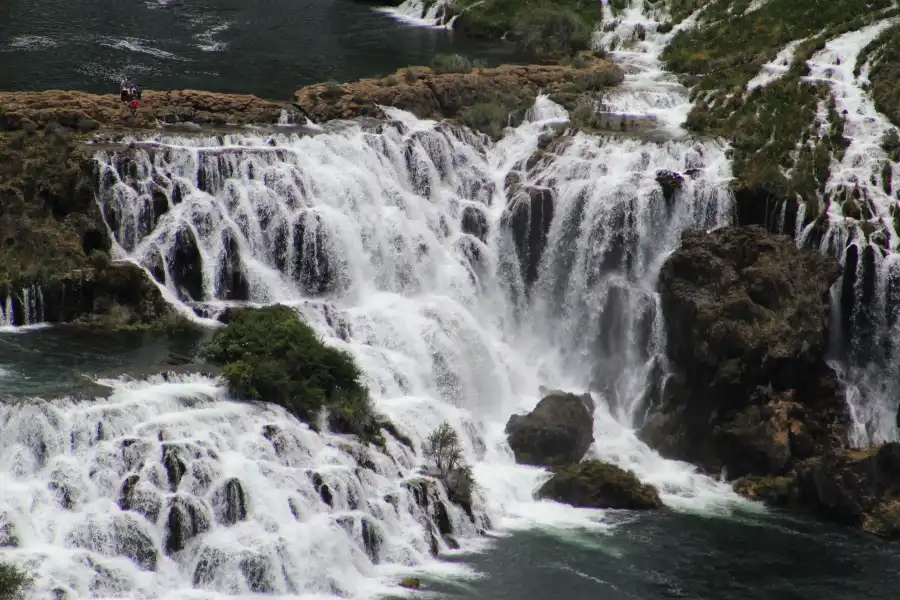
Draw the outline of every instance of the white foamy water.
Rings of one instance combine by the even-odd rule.
[[[648,9],[643,0],[631,0],[628,6],[622,10],[614,11],[607,0],[602,0],[603,28],[594,34],[594,45],[605,50],[626,70],[625,80],[619,88],[603,95],[603,107],[611,113],[648,117],[656,120],[661,130],[677,137],[686,137],[687,133],[682,127],[692,106],[687,91],[672,74],[664,70],[659,58],[665,47],[676,33],[694,26],[699,11],[677,24],[667,34],[659,33],[658,28],[668,14],[661,9]]]
[[[31,286],[5,297],[0,296],[0,332],[13,332],[24,331],[45,326],[44,319],[44,301],[40,286]]]
[[[405,0],[396,7],[380,7],[376,10],[407,24],[422,27],[452,29],[456,16],[451,9],[451,3],[447,0]]]
[[[830,87],[837,111],[845,120],[843,135],[850,141],[840,162],[833,159],[825,192],[830,198],[827,229],[821,244],[822,250],[836,255],[855,278],[855,286],[848,291],[854,298],[850,322],[851,330],[842,332],[848,339],[851,355],[847,363],[837,366],[850,385],[848,398],[857,426],[853,442],[860,445],[897,439],[896,415],[900,396],[900,368],[897,363],[898,349],[894,341],[900,336],[900,321],[896,313],[900,304],[900,244],[893,217],[900,168],[890,160],[881,145],[885,133],[897,130],[876,108],[868,91],[870,63],[860,65],[859,76],[854,72],[862,50],[888,28],[897,23],[897,19],[885,19],[828,41],[825,48],[806,61],[810,70],[807,80],[826,83]],[[845,217],[843,204],[854,197],[861,210],[860,219]],[[860,225],[867,221],[871,235]],[[854,362],[863,356],[862,364]]]
[[[749,92],[758,87],[763,87],[779,79],[785,75],[789,69],[793,61],[794,55],[797,47],[804,42],[807,38],[791,41],[781,50],[777,54],[773,60],[763,65],[759,74],[747,83],[746,88]]]
[[[615,533],[614,515],[533,500],[533,492],[549,475],[543,470],[515,464],[503,430],[509,415],[533,409],[544,387],[595,392],[594,444],[588,454],[617,463],[659,487],[665,503],[678,510],[727,513],[750,504],[687,464],[662,459],[634,436],[648,407],[643,390],[663,364],[664,338],[655,283],[659,268],[685,229],[721,227],[731,215],[730,168],[723,144],[678,138],[663,142],[581,134],[540,141],[569,117],[564,109],[541,96],[525,122],[494,144],[466,130],[388,108],[390,122],[375,127],[352,124],[315,135],[157,136],[155,148],[100,153],[99,205],[115,240],[114,257],[144,266],[178,310],[207,319],[227,305],[281,303],[294,307],[330,344],[351,352],[363,370],[375,407],[412,441],[412,450],[390,436],[385,452],[338,435],[316,433],[276,408],[234,402],[210,379],[199,377],[104,382],[115,389],[109,399],[86,403],[36,401],[0,407],[0,517],[12,523],[20,544],[8,557],[36,572],[35,598],[50,599],[59,588],[71,597],[211,599],[269,594],[273,598],[370,597],[386,591],[402,574],[425,571],[453,577],[473,576],[462,567],[433,561],[433,545],[443,554],[455,539],[465,550],[485,548],[479,529],[576,528]],[[449,503],[441,486],[420,473],[424,437],[445,420],[459,432],[478,485],[471,518]],[[662,76],[650,52],[634,57],[629,89],[612,102],[638,107],[677,127],[683,91]],[[682,188],[667,199],[654,177],[659,169],[685,173]],[[539,145],[547,150],[538,161],[532,158]]]

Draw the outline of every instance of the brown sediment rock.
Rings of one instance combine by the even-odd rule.
[[[381,79],[364,79],[351,83],[323,83],[307,86],[296,91],[293,104],[315,121],[363,117],[383,117],[379,105],[394,107],[409,111],[421,118],[454,117],[464,109],[478,103],[495,102],[521,105],[533,101],[539,93],[544,93],[564,105],[573,105],[576,99],[585,92],[593,91],[620,84],[624,76],[621,69],[608,60],[588,57],[581,68],[564,65],[504,65],[493,68],[473,68],[469,73],[437,73],[426,67],[410,67],[398,70],[394,75]]]
[[[0,92],[0,131],[13,131],[29,127],[30,122],[40,128],[52,121],[84,133],[100,128],[141,128],[154,127],[158,122],[169,123],[191,122],[199,124],[219,125],[270,124],[277,122],[283,109],[290,108],[288,104],[275,102],[250,95],[224,94],[194,90],[155,91],[146,89],[142,94],[141,107],[133,118],[129,107],[122,102],[117,94],[100,95],[77,91],[49,90],[34,92]]]

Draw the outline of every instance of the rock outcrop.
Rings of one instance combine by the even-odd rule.
[[[829,288],[841,274],[839,264],[815,252],[798,250],[789,238],[770,234],[760,227],[728,227],[709,233],[685,233],[681,245],[662,267],[659,286],[667,332],[667,351],[672,370],[640,433],[642,439],[668,457],[689,461],[712,473],[724,472],[731,479],[747,475],[775,476],[788,473],[798,462],[843,446],[849,419],[841,385],[824,359],[828,335]]]
[[[763,477],[749,476],[735,482],[735,489],[746,496],[777,506],[807,510],[823,519],[858,528],[881,537],[900,538],[900,444],[896,442],[865,450],[843,450],[810,459],[799,464],[788,475],[779,477]]]
[[[185,122],[213,125],[273,124],[278,122],[283,109],[291,108],[286,104],[266,100],[250,95],[222,94],[195,90],[143,91],[140,110],[134,118],[117,94],[102,95],[76,91],[49,90],[36,92],[0,92],[0,131],[14,131],[36,126],[40,128],[52,122],[83,133],[98,129],[119,127],[130,128],[155,127],[158,122],[171,124]]]
[[[590,460],[559,469],[537,492],[537,497],[586,508],[627,509],[651,509],[663,507],[662,502],[657,491],[653,486],[642,483],[632,472],[598,460]]]
[[[512,415],[508,421],[505,430],[517,463],[539,466],[563,465],[580,462],[593,442],[593,415],[594,405],[589,393],[582,396],[561,392],[552,392],[540,401],[533,411],[526,415]]]
[[[479,103],[501,102],[506,105],[524,106],[529,104],[541,93],[546,93],[554,100],[570,107],[585,91],[593,91],[619,84],[623,79],[623,73],[619,67],[604,59],[589,58],[582,68],[562,65],[505,65],[493,68],[474,68],[468,73],[436,73],[428,67],[411,67],[398,70],[396,74],[382,79],[364,79],[351,83],[322,83],[308,86],[296,91],[294,105],[314,121],[320,122],[335,119],[350,119],[358,117],[384,117],[378,105],[394,107],[408,111],[421,118],[456,117],[462,110]]]

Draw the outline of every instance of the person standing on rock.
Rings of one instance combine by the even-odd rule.
[[[120,98],[123,103],[127,103],[131,97],[130,90],[130,86],[127,78],[123,78],[120,83]]]
[[[137,97],[133,97],[130,101],[131,114],[133,118],[134,117],[136,116],[139,106],[140,103]]]

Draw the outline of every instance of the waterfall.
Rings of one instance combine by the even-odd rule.
[[[31,285],[20,290],[19,294],[11,293],[4,298],[0,296],[0,332],[17,330],[22,331],[42,326],[44,322],[44,301],[41,286]]]
[[[844,274],[836,285],[833,329],[838,333],[832,345],[835,368],[848,385],[848,400],[856,427],[853,442],[859,446],[898,439],[896,419],[900,396],[900,353],[896,340],[900,339],[900,239],[895,224],[897,202],[895,194],[900,168],[881,147],[884,136],[898,130],[876,109],[868,89],[871,60],[857,65],[860,52],[884,31],[897,23],[897,19],[884,19],[858,30],[846,33],[828,41],[824,47],[807,61],[810,70],[806,80],[828,84],[837,110],[845,118],[844,135],[850,141],[840,161],[833,159],[825,192],[829,202],[824,234],[821,238],[820,249],[838,259],[844,267]],[[799,241],[810,240],[805,231]]]
[[[635,437],[647,406],[645,388],[665,370],[663,329],[655,283],[659,268],[685,229],[720,227],[732,217],[731,174],[724,143],[692,140],[681,130],[688,95],[655,61],[664,39],[636,8],[617,18],[620,35],[640,24],[649,30],[637,48],[621,46],[613,55],[631,65],[624,88],[604,98],[602,110],[653,118],[659,135],[635,137],[564,132],[568,112],[540,96],[523,123],[495,143],[467,129],[388,108],[385,123],[349,123],[308,136],[286,131],[268,135],[159,135],[124,141],[120,149],[99,150],[97,202],[113,240],[112,257],[142,266],[174,307],[205,322],[228,306],[279,303],[294,307],[328,343],[352,353],[364,374],[375,408],[397,427],[383,450],[301,424],[276,407],[236,402],[213,380],[200,375],[98,382],[111,388],[110,397],[94,402],[28,400],[0,406],[0,540],[9,558],[36,573],[34,599],[102,597],[209,598],[250,595],[365,598],[386,592],[402,574],[422,572],[467,577],[465,568],[432,559],[454,548],[483,549],[485,530],[540,526],[615,527],[607,513],[533,501],[533,490],[549,476],[544,470],[515,464],[502,428],[511,414],[533,409],[545,387],[594,392],[596,442],[588,453],[628,468],[659,488],[664,503],[679,510],[726,513],[750,504],[685,463],[664,460]],[[449,502],[442,486],[423,472],[422,442],[445,420],[458,432],[478,486],[471,516]]]

